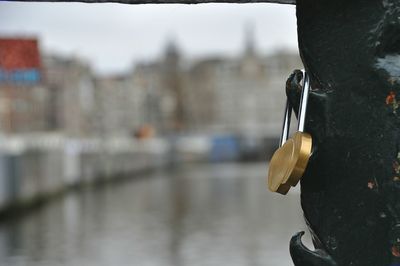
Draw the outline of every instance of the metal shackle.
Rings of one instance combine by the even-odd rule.
[[[302,90],[298,115],[298,124],[297,131],[301,132],[305,132],[304,131],[306,112],[310,87],[309,77],[307,73],[303,70],[301,70],[303,74]],[[287,140],[289,135],[291,118],[292,111],[292,107],[290,104],[288,99],[287,98],[286,103],[285,111],[281,135],[279,145],[279,147],[283,146],[283,145]]]

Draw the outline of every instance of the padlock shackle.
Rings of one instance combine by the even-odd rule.
[[[307,73],[303,70],[302,69],[303,77],[303,81],[302,88],[301,97],[298,116],[298,126],[297,130],[301,132],[304,132],[304,128],[308,98],[310,87],[309,77]],[[280,147],[288,140],[289,136],[291,117],[292,111],[292,107],[287,98],[284,117],[279,146]]]
[[[290,124],[291,120],[292,108],[290,104],[288,98],[286,101],[286,104],[284,118],[281,134],[279,145],[280,148],[287,140],[289,136]]]
[[[302,69],[303,77],[302,92],[301,97],[299,110],[298,115],[298,131],[303,132],[304,132],[304,128],[305,122],[306,112],[310,87],[310,83],[308,74],[303,70]]]

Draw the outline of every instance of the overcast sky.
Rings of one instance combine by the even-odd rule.
[[[0,36],[39,36],[42,50],[85,58],[97,72],[110,73],[125,71],[137,62],[153,59],[161,55],[168,40],[174,40],[186,58],[199,57],[218,54],[233,55],[243,51],[245,24],[252,24],[254,28],[254,36],[259,52],[264,54],[283,49],[297,50],[295,6],[272,4],[213,4],[191,5],[135,5],[107,4],[56,3],[21,3],[1,2],[0,7]]]

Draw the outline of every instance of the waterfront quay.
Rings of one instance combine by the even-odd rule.
[[[48,134],[37,134],[39,135],[2,137],[0,141],[0,211],[4,216],[14,211],[32,207],[48,200],[52,197],[64,192],[69,189],[91,184],[116,180],[123,177],[130,176],[166,166],[168,158],[167,154],[169,147],[167,141],[161,139],[137,140],[130,138],[116,138],[102,139],[98,138],[84,139],[74,139]]]
[[[209,162],[238,161],[250,159],[264,159],[265,147],[271,149],[276,140],[251,139],[229,135],[209,136],[185,136],[166,138],[160,138],[138,139],[130,137],[86,138],[72,138],[54,134],[41,134],[4,136],[0,137],[0,213],[6,216],[12,212],[19,211],[47,201],[56,196],[70,189],[89,185],[115,181],[125,178],[131,178],[147,172],[170,167],[176,167],[189,162]]]

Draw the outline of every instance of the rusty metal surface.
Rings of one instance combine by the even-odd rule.
[[[59,0],[22,0],[19,2],[73,2],[96,3],[110,3],[133,4],[190,4],[213,3],[263,3],[261,2],[269,3],[292,4],[296,4],[296,0],[79,0],[75,1],[75,0],[71,1]]]

